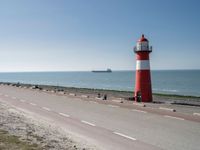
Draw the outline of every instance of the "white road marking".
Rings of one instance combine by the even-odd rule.
[[[148,112],[140,110],[134,109],[131,110],[131,111],[144,113],[146,113]]]
[[[3,95],[6,97],[8,97],[8,95]]]
[[[171,111],[175,112],[176,110],[171,108],[161,107],[159,107],[159,109],[164,110]]]
[[[81,121],[81,122],[91,126],[97,126],[95,124],[82,120]]]
[[[68,115],[63,113],[59,113],[60,115],[66,117],[71,117]]]
[[[34,103],[28,103],[31,105],[36,106],[36,104]]]
[[[88,102],[93,103],[97,104],[98,103],[94,101],[90,101]]]
[[[175,119],[180,120],[186,120],[184,118],[176,117],[165,115],[164,117]]]
[[[112,105],[108,105],[109,107],[118,108],[120,106]]]
[[[113,132],[113,133],[118,135],[129,139],[135,141],[136,139],[132,137],[126,135],[118,132]]]
[[[193,115],[195,115],[200,116],[200,113],[193,113]]]
[[[42,109],[49,111],[51,111],[51,109],[46,107],[42,107]]]
[[[12,99],[18,99],[16,97],[12,97]]]
[[[89,96],[85,95],[81,95],[81,97],[85,98],[89,98]]]
[[[122,103],[124,101],[120,100],[112,100],[113,102]]]
[[[70,96],[76,96],[76,94],[74,93],[69,93]]]
[[[25,102],[25,100],[20,99],[21,102]]]

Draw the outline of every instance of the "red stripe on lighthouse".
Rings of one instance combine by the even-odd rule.
[[[136,59],[139,60],[149,60],[149,52],[145,52],[147,51],[143,52],[137,52]]]

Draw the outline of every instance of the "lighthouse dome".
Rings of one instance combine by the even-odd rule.
[[[144,34],[142,34],[142,37],[137,41],[140,42],[148,42],[148,41],[144,36]]]

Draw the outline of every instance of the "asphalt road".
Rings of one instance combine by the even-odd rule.
[[[161,113],[151,113],[151,111],[147,111],[138,108],[134,109],[124,108],[117,105],[105,104],[101,104],[95,101],[88,101],[72,96],[62,96],[40,91],[0,85],[0,101],[9,104],[11,104],[19,108],[29,111],[49,120],[49,122],[61,126],[70,132],[85,139],[96,146],[101,149],[114,150],[159,150],[163,149],[168,150],[199,150],[200,146],[200,122],[188,120],[181,117],[177,117],[165,114],[160,110]],[[199,115],[194,117],[200,117]]]

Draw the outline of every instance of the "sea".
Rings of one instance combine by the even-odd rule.
[[[77,72],[29,72],[7,73],[0,73],[0,82],[26,83],[31,84],[51,85],[69,87],[87,88],[104,89],[115,90],[130,91],[134,91],[135,79],[135,71],[114,71],[111,73],[98,73],[79,71],[81,72],[75,71]],[[152,83],[152,87],[153,93],[170,94],[182,95],[193,96],[200,96],[200,70],[164,70],[160,71],[156,70],[151,72]]]

